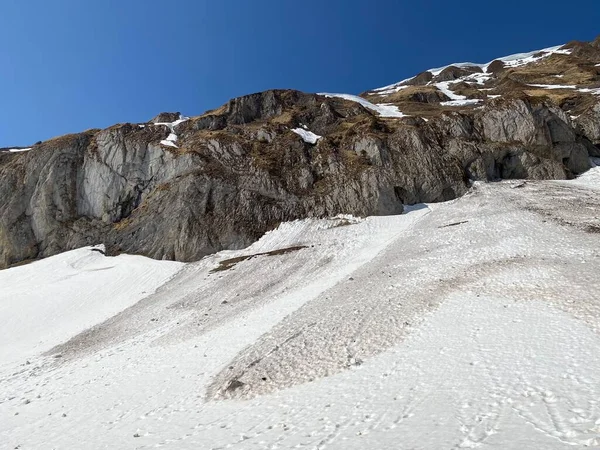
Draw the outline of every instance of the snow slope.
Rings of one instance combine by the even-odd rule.
[[[596,190],[600,189],[600,158],[595,158],[593,157],[589,159],[593,168],[589,170],[580,175],[576,179],[565,182],[563,181],[559,183],[566,183],[573,186],[578,186],[589,189]]]
[[[600,445],[600,288],[598,280],[600,243],[589,227],[600,226],[595,172],[575,182],[507,182],[476,185],[468,195],[448,203],[415,206],[401,216],[298,221],[282,225],[246,250],[223,252],[185,266],[159,290],[107,320],[81,334],[71,328],[60,335],[67,341],[46,355],[24,357],[38,352],[31,332],[24,331],[23,357],[17,362],[0,366],[0,448],[19,448],[332,449],[542,448],[547,449],[596,447]],[[81,280],[70,278],[62,281],[65,291],[81,289]],[[42,262],[18,268],[35,278]],[[0,303],[17,312],[19,304],[6,295]],[[47,316],[33,309],[28,315],[35,324]],[[95,299],[110,302],[114,294],[99,292]],[[65,319],[70,314],[70,300],[60,309]],[[131,289],[147,282],[130,277]],[[32,282],[28,293],[33,299],[39,290]],[[107,290],[120,283],[104,278]],[[5,277],[2,286],[11,286],[11,277]]]
[[[139,256],[123,255],[109,259],[102,254],[103,246],[82,248],[26,265],[0,271],[0,315],[2,322],[0,329],[0,364],[17,361],[50,349],[61,342],[134,304],[154,291],[178,271],[184,265],[176,262],[161,262]]]

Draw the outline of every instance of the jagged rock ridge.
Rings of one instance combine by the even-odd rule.
[[[362,104],[345,98],[278,89],[237,98],[222,107],[194,118],[183,118],[177,113],[163,113],[144,124],[119,124],[104,130],[91,130],[38,143],[29,151],[0,151],[0,267],[103,241],[112,252],[138,253],[161,259],[194,260],[219,250],[244,247],[281,222],[310,216],[398,214],[405,204],[448,200],[464,194],[472,180],[490,181],[502,178],[565,179],[589,169],[589,156],[600,156],[600,40],[590,43],[576,43],[507,61],[497,60],[487,65],[458,65],[422,73],[413,79],[363,94]],[[310,143],[295,130],[308,130],[319,138]],[[381,111],[397,108],[404,113],[389,117]]]

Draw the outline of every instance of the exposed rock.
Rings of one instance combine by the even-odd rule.
[[[409,80],[404,83],[406,85],[425,85],[430,82],[433,78],[433,76],[431,72],[427,71],[421,73]]]
[[[429,90],[425,91],[414,92],[406,98],[411,101],[423,103],[438,103],[444,101],[448,101],[451,99],[445,95],[445,94],[438,90]]]
[[[156,116],[149,122],[153,123],[171,123],[176,121],[180,118],[181,114],[180,112],[164,112],[160,113]]]
[[[596,41],[590,42],[592,43],[577,41],[572,41],[562,47],[564,49],[571,49],[571,55],[581,57],[594,59],[600,57],[600,47],[596,43]]]
[[[389,151],[378,137],[374,136],[365,136],[360,138],[353,144],[354,151],[359,155],[365,155],[371,163],[379,166],[389,164],[390,160]]]
[[[283,114],[284,108],[304,103],[310,103],[314,104],[316,101],[316,96],[305,94],[297,91],[279,90],[273,90],[249,95],[233,99],[228,103],[226,108],[227,122],[231,124],[243,124],[262,119],[266,119]]]
[[[587,111],[582,114],[576,119],[576,123],[580,131],[594,144],[600,144],[600,102],[594,105]]]
[[[218,115],[207,115],[198,118],[192,121],[191,123],[195,131],[196,130],[218,130],[226,128],[227,122],[226,117]]]
[[[508,143],[518,142],[525,145],[528,151],[544,158],[561,162],[572,174],[579,174],[590,168],[588,148],[591,148],[589,141],[577,134],[565,113],[556,107],[543,105],[532,105],[524,100],[511,100],[507,102],[497,102],[492,106],[488,106],[481,117],[484,135],[489,141]],[[536,164],[536,159],[519,155],[517,159],[512,158],[509,166],[514,168],[502,173],[501,178],[555,178],[554,174],[558,174],[558,168],[549,170],[544,169],[535,176],[525,175],[531,172],[524,169],[517,170],[516,164]],[[549,175],[538,175],[545,172]]]
[[[475,73],[482,73],[482,68],[475,66],[459,67],[453,66],[449,66],[444,69],[436,76],[433,79],[433,81],[438,82],[450,81],[455,80],[467,75]]]
[[[529,72],[494,61],[487,69],[495,77],[486,82],[486,91],[468,75],[482,71],[478,68],[449,66],[434,81],[458,80],[449,87],[457,94],[482,101],[442,105],[449,97],[427,84],[435,78],[427,71],[403,83],[412,87],[386,94],[368,92],[363,95],[373,102],[394,104],[411,117],[389,119],[354,101],[287,90],[274,90],[235,98],[222,107],[180,123],[176,128],[177,148],[160,145],[172,129],[155,123],[171,123],[180,119],[180,113],[161,113],[144,126],[126,124],[65,136],[37,144],[31,151],[19,153],[0,151],[0,267],[86,245],[105,243],[108,255],[124,251],[163,259],[194,260],[219,250],[243,248],[281,222],[308,217],[320,217],[346,213],[360,216],[401,213],[405,204],[450,200],[465,193],[472,180],[493,181],[501,178],[566,179],[589,169],[589,156],[600,156],[600,104],[597,97],[588,92],[558,94],[528,85],[542,75],[545,84],[557,64],[565,77],[585,81],[589,92],[600,81],[592,64],[598,44],[570,45],[576,55],[555,54],[549,64],[539,63]],[[299,127],[323,137],[311,146],[289,131]],[[577,110],[575,122],[569,117]]]
[[[535,120],[527,104],[521,100],[506,102],[496,102],[489,105],[481,118],[484,137],[493,142],[504,142],[506,143],[518,141],[524,143],[528,143],[532,141],[536,134],[536,127]]]
[[[500,60],[495,60],[491,62],[487,68],[487,72],[496,75],[496,76],[506,70],[504,62]]]
[[[436,126],[439,127],[439,131],[442,135],[446,135],[452,137],[471,138],[475,132],[473,118],[474,117],[456,112],[457,113],[446,113],[442,115],[439,121],[435,122]]]

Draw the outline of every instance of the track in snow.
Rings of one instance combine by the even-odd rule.
[[[0,375],[0,446],[27,448],[136,448],[331,449],[530,448],[559,449],[600,445],[600,288],[598,280],[600,245],[593,227],[598,222],[596,193],[585,184],[547,182],[509,183],[478,185],[470,194],[456,201],[428,206],[398,217],[371,218],[361,221],[304,221],[287,224],[244,251],[222,253],[187,266],[154,294],[27,365],[4,367]],[[285,255],[261,256],[240,262],[228,271],[210,273],[224,259],[298,245],[308,247]]]

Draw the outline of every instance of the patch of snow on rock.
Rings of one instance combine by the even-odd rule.
[[[489,74],[485,73],[475,73],[464,77],[465,82],[466,81],[473,81],[481,85],[486,84],[484,83],[488,81],[493,77]]]
[[[457,94],[450,90],[449,86],[450,86],[451,82],[442,82],[434,84],[435,87],[452,100],[466,100],[466,96],[461,95]]]
[[[596,190],[600,189],[600,158],[590,157],[590,163],[592,168],[577,177],[576,179],[572,180],[566,181],[566,183],[578,185],[578,186],[582,187]]]
[[[410,87],[409,85],[392,85],[391,87],[385,88],[380,88],[375,90],[378,94],[383,96],[397,92],[398,92],[403,89]],[[402,83],[406,81],[409,81],[411,79],[406,79],[399,83]]]
[[[167,139],[161,141],[160,143],[164,145],[173,147],[177,148],[176,142],[177,140],[177,136],[175,133],[171,132],[167,138]]]
[[[9,149],[8,152],[15,153],[30,151],[33,148],[12,148],[14,149]]]
[[[179,119],[173,122],[160,122],[153,124],[159,126],[166,126],[170,129],[171,133],[169,135],[166,139],[159,141],[163,145],[178,148],[176,144],[178,138],[175,132],[175,127],[180,124],[190,119],[188,117],[181,115]]]
[[[441,105],[446,106],[464,106],[477,104],[481,102],[483,100],[477,99],[465,99],[463,100],[455,100],[443,102],[441,102]]]
[[[398,107],[390,104],[374,104],[363,98],[355,95],[346,94],[328,93],[320,93],[317,95],[322,95],[326,97],[335,97],[342,98],[347,100],[356,102],[360,104],[364,107],[373,111],[377,112],[380,116],[384,117],[388,117],[401,118],[407,116],[400,111],[399,111]]]
[[[322,138],[322,136],[317,135],[314,133],[306,130],[302,128],[297,128],[290,130],[293,132],[299,135],[304,141],[305,142],[311,144],[316,144],[318,140]]]
[[[600,88],[582,88],[577,90],[580,92],[585,93],[590,93],[594,95],[600,95]]]
[[[463,106],[476,104],[482,101],[479,99],[469,99],[465,96],[457,94],[450,90],[450,84],[453,82],[442,82],[438,83],[435,83],[434,86],[452,100],[449,101],[441,102],[441,105],[446,106]]]
[[[537,84],[529,84],[529,86],[541,88],[546,89],[574,89],[577,87],[574,85],[557,85]]]

